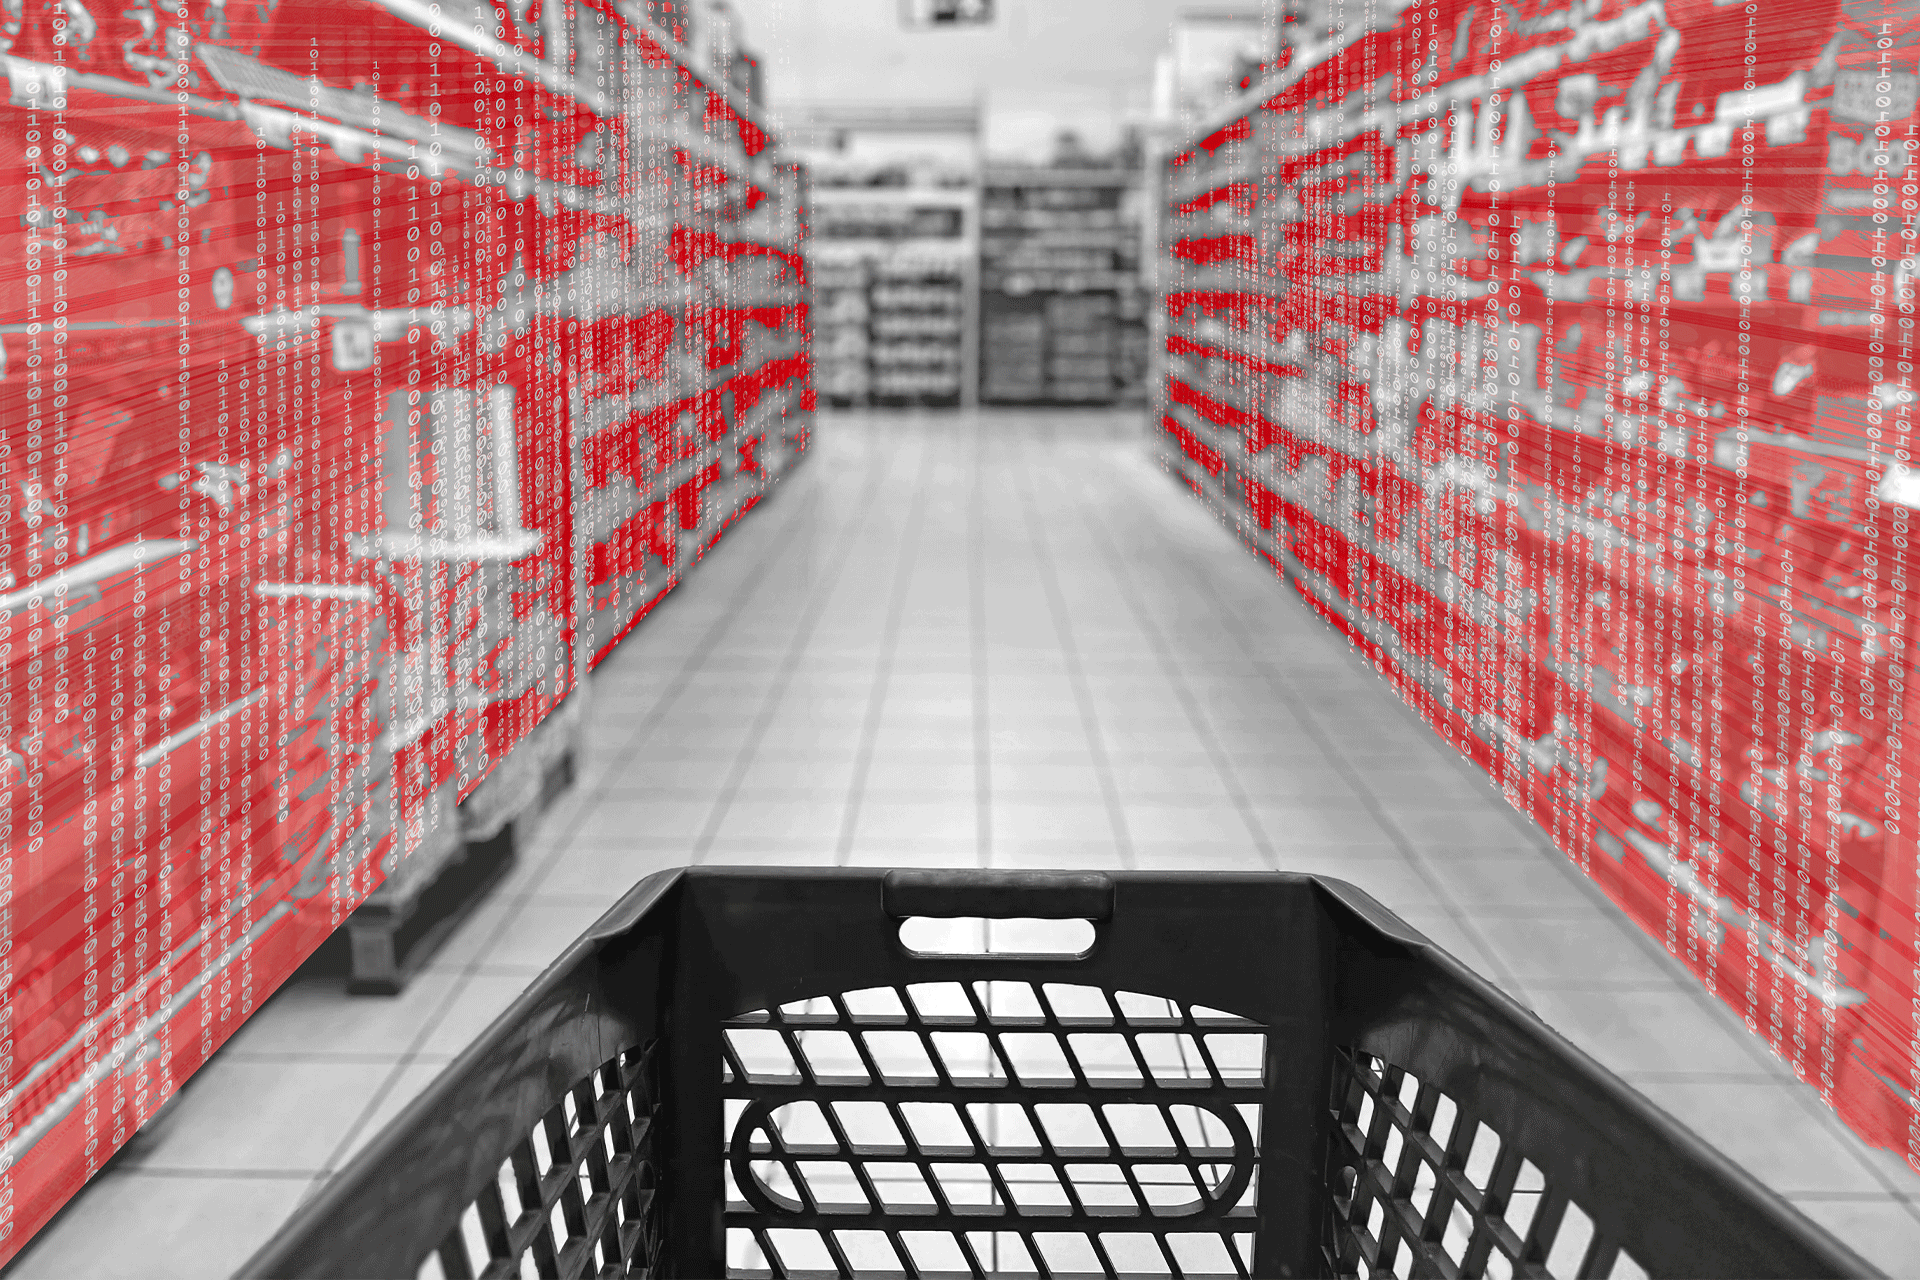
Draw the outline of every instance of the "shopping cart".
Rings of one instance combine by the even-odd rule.
[[[630,891],[239,1272],[243,1276],[806,1276],[1875,1276],[1856,1255],[1363,893],[1339,881],[1294,875],[698,869],[655,874]]]

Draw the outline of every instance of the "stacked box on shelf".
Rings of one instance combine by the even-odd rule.
[[[72,23],[36,8],[9,31],[0,254],[18,273],[0,316],[0,859],[7,887],[0,1165],[9,1171],[2,1266],[327,935],[370,899],[398,912],[538,793],[593,661],[806,444],[809,388],[805,175],[778,161],[751,115],[685,69],[673,41],[624,4],[549,5],[532,17],[487,2],[285,0],[243,13],[195,3]]]
[[[982,219],[982,395],[990,401],[1100,403],[1137,396],[1143,391],[1143,370],[1137,355],[1144,344],[1144,301],[1138,285],[1138,214],[1129,192],[1139,184],[1137,175],[1108,171],[995,169],[986,175]]]
[[[1899,723],[1916,715],[1908,550],[1915,505],[1911,315],[1920,184],[1914,145],[1920,19],[1909,6],[1696,8],[1604,18],[1577,6],[1501,33],[1497,13],[1457,3],[1410,11],[1380,3],[1343,10],[1344,27],[1175,155],[1164,173],[1164,379],[1158,389],[1165,461],[1386,673],[1457,747],[1484,767],[1621,906],[1735,1007],[1867,1140],[1920,1157],[1911,1126],[1916,885],[1913,769],[1902,767]]]

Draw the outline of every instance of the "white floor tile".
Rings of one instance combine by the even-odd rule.
[[[217,1056],[187,1083],[174,1106],[150,1122],[127,1154],[127,1164],[137,1168],[207,1172],[318,1172],[359,1116],[367,1100],[394,1068],[394,1064],[313,1060],[292,1063],[228,1060]]]
[[[298,1204],[310,1178],[225,1175],[203,1176],[160,1175],[118,1170],[100,1175],[57,1216],[6,1270],[20,1280],[64,1280],[84,1276],[96,1280],[198,1280],[231,1274],[255,1252]]]

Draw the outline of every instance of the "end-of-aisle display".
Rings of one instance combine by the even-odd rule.
[[[1166,463],[1586,870],[1864,1137],[1920,1166],[1914,774],[1904,754],[1904,724],[1913,714],[1914,335],[1920,22],[1911,6],[1877,0],[1496,8],[1373,1],[1320,9],[1291,63],[1193,136],[1159,172],[1161,309],[1155,415]]]
[[[0,1226],[3,1265],[326,937],[353,919],[356,959],[400,982],[423,901],[443,873],[561,783],[589,672],[808,445],[812,408],[808,184],[743,99],[688,60],[671,31],[682,5],[588,0],[526,8],[473,0],[289,0],[240,8],[191,0],[116,14],[32,3],[0,28],[0,72],[7,80],[0,308]]]
[[[1146,296],[1140,277],[1142,175],[1137,170],[998,167],[985,171],[982,187],[981,292],[981,399],[988,404],[1135,404],[1145,399],[1148,367]]]
[[[975,364],[974,317],[977,313],[978,195],[972,188],[840,188],[818,188],[814,196],[819,340],[818,388],[835,407],[952,407],[972,402],[972,371]]]

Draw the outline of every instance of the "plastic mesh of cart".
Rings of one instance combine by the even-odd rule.
[[[979,980],[878,987],[807,1000],[729,1020],[725,1032],[728,1275],[1248,1275],[1252,1257],[1265,1027],[1236,1015],[1142,994],[1074,984]]]
[[[1427,1276],[1599,1278],[1645,1280],[1648,1272],[1601,1233],[1584,1210],[1548,1184],[1540,1169],[1490,1126],[1461,1111],[1453,1098],[1403,1069],[1367,1054],[1342,1049],[1336,1053],[1332,1103],[1334,1126],[1329,1166],[1334,1222],[1327,1235],[1329,1272],[1340,1277]]]

